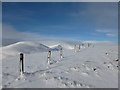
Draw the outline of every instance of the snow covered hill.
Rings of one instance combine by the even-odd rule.
[[[114,45],[104,45],[106,44],[102,45],[97,44],[93,46],[87,47],[87,45],[84,46],[84,49],[82,46],[79,51],[75,52],[74,47],[75,44],[80,44],[78,43],[67,42],[59,41],[52,41],[32,42],[27,42],[23,41],[25,42],[20,42],[7,46],[3,47],[3,56],[4,56],[2,60],[2,74],[3,76],[2,81],[2,85],[3,87],[12,88],[59,88],[117,88],[118,86],[118,46],[113,44]],[[19,79],[19,53],[22,52],[25,54],[25,72],[22,78]],[[52,50],[51,62],[52,64],[51,65],[47,64],[47,61],[48,49]],[[63,57],[65,58],[60,59],[60,55],[59,48],[63,46]]]
[[[65,49],[74,49],[74,45],[77,44],[81,44],[81,42],[71,41],[41,41],[41,43],[47,46],[52,47],[60,45]]]
[[[7,56],[13,56],[22,52],[23,53],[27,54],[40,52],[44,52],[48,51],[49,47],[46,46],[42,44],[35,42],[26,41],[22,42],[18,42],[14,44],[6,46],[2,48],[3,52],[2,51],[3,59]]]
[[[56,50],[58,51],[60,48],[61,47],[65,49],[74,49],[74,44],[71,42],[61,42],[63,41],[59,42],[55,41],[49,42],[51,41],[35,42],[27,41],[23,41],[21,42],[17,42],[17,43],[6,46],[5,46],[2,48],[0,48],[2,51],[2,57],[3,59],[9,56],[13,56],[22,52],[23,53],[27,54],[41,52],[47,52],[49,49],[57,51]]]

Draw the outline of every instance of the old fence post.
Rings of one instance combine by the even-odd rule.
[[[84,44],[81,45],[84,46]]]
[[[79,52],[80,50],[80,43],[78,49],[79,47]]]
[[[76,53],[76,45],[74,45],[74,49]]]
[[[88,43],[88,48],[90,45],[90,43]]]
[[[50,64],[51,58],[51,50],[49,50],[48,53],[47,60],[48,64]]]
[[[24,71],[24,57],[23,53],[20,53],[20,75],[23,75]]]
[[[62,46],[60,49],[60,59],[63,58],[62,51]]]
[[[82,42],[82,49],[84,45]]]

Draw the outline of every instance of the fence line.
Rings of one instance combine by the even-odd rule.
[[[19,66],[20,66],[19,71],[20,69],[20,75],[23,75],[25,71],[24,70],[24,54],[22,53],[20,53],[20,57]],[[51,64],[51,53],[52,55],[50,48],[48,51],[47,59],[47,63],[50,64]],[[76,45],[75,43],[74,47],[75,53],[78,49],[80,52],[81,45],[84,46],[84,44],[79,45],[81,44]],[[63,49],[62,47],[59,49],[60,61],[63,57]],[[88,48],[91,44],[88,43]],[[77,46],[78,46],[78,47],[77,48]]]

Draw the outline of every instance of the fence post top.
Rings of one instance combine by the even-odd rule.
[[[20,53],[20,55],[23,55],[23,53]]]
[[[48,52],[51,52],[51,50],[48,50]]]

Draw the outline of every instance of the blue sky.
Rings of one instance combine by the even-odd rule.
[[[15,39],[26,38],[39,40],[39,38],[43,38],[44,39],[45,37],[50,38],[69,39],[82,40],[88,40],[93,41],[91,40],[100,41],[112,41],[116,42],[118,38],[117,39],[118,19],[118,10],[117,3],[109,3],[111,2],[104,3],[106,2],[101,3],[85,2],[87,3],[79,2],[56,2],[58,3],[52,2],[30,2],[24,3],[26,2],[7,3],[3,2],[2,12],[3,18],[3,22],[2,20],[3,26],[3,38],[7,39],[8,38]]]

